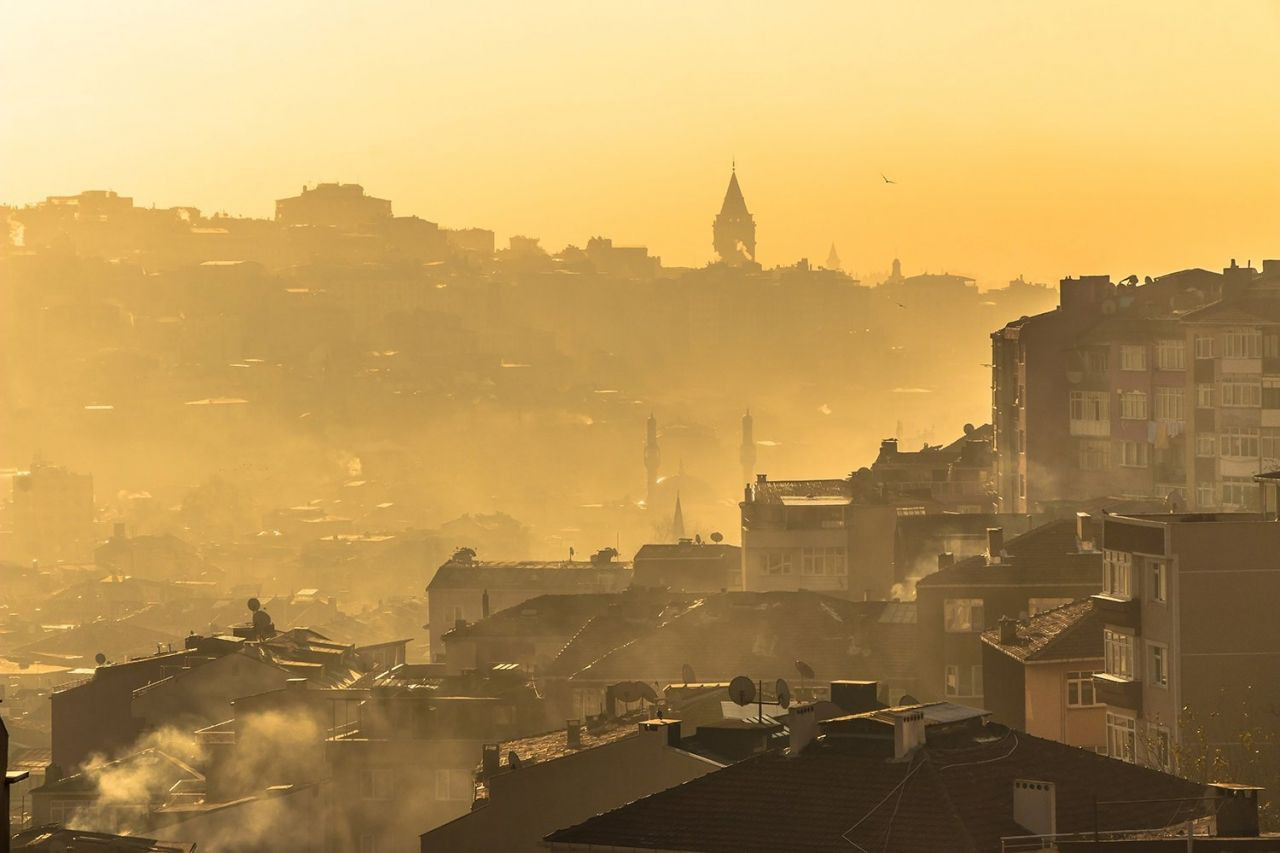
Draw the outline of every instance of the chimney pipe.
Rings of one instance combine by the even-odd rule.
[[[937,555],[937,569],[941,570],[955,566],[955,557],[954,552],[942,552]]]
[[[1004,553],[1004,532],[1002,527],[993,527],[986,530],[988,543],[988,561],[990,565],[999,564]]]
[[[1015,779],[1013,783],[1013,820],[1033,835],[1050,836],[1057,834],[1056,813],[1056,785],[1051,782],[1036,780]]]
[[[581,721],[578,719],[569,719],[566,723],[566,742],[568,747],[577,749],[582,747],[581,730]]]
[[[1258,806],[1259,793],[1263,789],[1252,786],[1224,783],[1210,783],[1209,790],[1216,802],[1216,836],[1221,837],[1246,838],[1258,837],[1260,833]]]
[[[500,745],[496,743],[489,743],[482,746],[482,777],[487,778],[497,773],[500,768]]]
[[[788,714],[789,744],[789,755],[793,757],[797,756],[815,739],[817,732],[816,706],[811,704],[797,705],[791,707]]]
[[[1018,620],[1007,616],[1001,616],[999,620],[999,642],[1003,645],[1015,643],[1017,639],[1017,634]]]

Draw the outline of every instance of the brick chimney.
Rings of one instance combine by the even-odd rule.
[[[581,733],[581,721],[578,719],[571,719],[566,721],[566,744],[571,748],[581,748],[582,744]]]
[[[1001,616],[999,620],[999,642],[1004,645],[1015,643],[1017,639],[1017,628],[1019,623],[1017,619],[1005,616]]]

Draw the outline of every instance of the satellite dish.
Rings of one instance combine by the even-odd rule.
[[[756,699],[756,686],[750,678],[744,675],[734,677],[729,686],[729,693],[733,701],[740,706],[747,706]]]
[[[684,684],[696,682],[695,672],[690,664],[686,663],[682,665],[681,673]]]
[[[710,535],[710,540],[714,543],[718,544],[723,541],[724,537],[720,532],[712,532]]]
[[[643,689],[646,685],[634,681],[618,682],[613,687],[614,696],[617,700],[627,704],[637,702],[644,698]]]
[[[900,697],[898,704],[901,706],[910,705],[919,705],[919,700],[909,694],[905,694]]]
[[[95,655],[95,662],[100,666],[104,665],[107,661],[107,656],[103,653],[100,652]]]
[[[643,682],[634,682],[641,695],[641,698],[656,705],[658,701],[658,696],[654,688],[650,684]]]
[[[811,679],[815,678],[815,673],[812,667],[805,662],[800,660],[796,660],[794,665],[802,679]]]
[[[515,750],[509,751],[507,759],[509,767],[513,769],[519,769],[521,765],[521,760]]]
[[[775,687],[776,699],[777,704],[784,709],[788,708],[792,701],[791,692],[789,686],[784,679],[779,678],[776,683]]]
[[[259,599],[255,597],[248,598],[247,606],[249,610],[255,612],[259,610],[261,606]]]

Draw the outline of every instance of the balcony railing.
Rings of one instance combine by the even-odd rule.
[[[1106,437],[1111,435],[1111,425],[1109,420],[1071,419],[1069,424],[1071,436],[1096,437]]]

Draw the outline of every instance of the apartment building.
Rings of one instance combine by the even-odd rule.
[[[1092,598],[1103,626],[1104,671],[1093,676],[1096,696],[1106,707],[1107,746],[1111,756],[1160,768],[1176,767],[1179,749],[1230,747],[1247,727],[1247,714],[1280,702],[1280,636],[1275,629],[1274,601],[1280,594],[1280,528],[1275,511],[1278,476],[1259,476],[1252,485],[1265,490],[1269,513],[1177,513],[1142,515],[1107,515],[1100,522],[1104,559],[1103,591]]]

